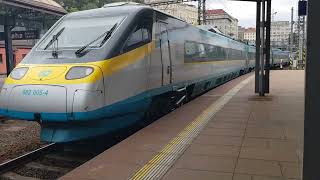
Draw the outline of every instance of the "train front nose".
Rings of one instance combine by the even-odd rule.
[[[91,82],[92,78],[88,77],[89,75],[93,74],[94,68],[92,67],[86,67],[78,66],[75,68],[72,66],[38,66],[34,67],[29,67],[26,71],[22,78],[18,79],[22,72],[15,72],[15,69],[6,82],[0,97],[2,113],[12,118],[28,120],[40,120],[46,122],[64,122],[74,118],[73,116],[73,112],[75,105],[74,103],[78,103],[77,107],[82,103],[87,105],[87,102],[79,102],[79,92],[96,92],[95,88],[99,87],[99,93],[102,94],[103,87],[95,86],[93,87],[94,82]],[[82,95],[86,96],[86,93],[82,93]]]
[[[34,67],[19,67],[13,70],[5,84],[5,88],[8,92],[4,92],[0,95],[6,94],[6,107],[8,116],[14,118],[30,120],[38,120],[43,119],[47,120],[54,119],[59,119],[63,120],[67,119],[67,86],[58,83],[59,79],[64,76],[68,68],[64,66],[36,66]]]
[[[19,86],[15,86],[12,90],[9,95],[8,106],[8,116],[15,118],[21,119],[32,120],[67,120],[67,91],[66,87],[61,86],[47,85],[23,85]]]

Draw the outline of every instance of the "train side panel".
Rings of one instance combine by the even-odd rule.
[[[156,24],[154,27],[159,28],[158,22],[166,24],[169,37],[172,63],[172,86],[181,86],[195,84],[209,88],[211,88],[220,83],[213,82],[220,77],[226,78],[219,81],[223,82],[225,79],[229,79],[254,68],[254,61],[249,59],[249,46],[243,44],[217,34],[202,30],[194,27],[186,23],[158,12],[156,12],[157,16]],[[156,30],[155,36],[156,48],[152,55],[149,78],[149,87],[155,87],[162,82],[156,82],[155,78],[161,80],[159,76],[155,76],[154,74],[161,75],[161,60],[160,39],[160,30]],[[164,64],[163,73],[167,74],[167,65]],[[199,94],[207,89],[200,88]],[[206,81],[210,81],[210,85],[205,85]],[[252,57],[254,57],[254,50],[251,50]],[[223,77],[228,74],[227,78]]]

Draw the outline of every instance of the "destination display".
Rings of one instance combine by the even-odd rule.
[[[39,39],[39,31],[37,30],[30,30],[26,31],[15,31],[11,32],[11,36],[12,40],[26,40],[35,39]],[[4,32],[0,32],[0,40],[4,40],[5,39],[5,35]]]

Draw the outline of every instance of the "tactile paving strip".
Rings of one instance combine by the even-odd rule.
[[[229,102],[232,97],[237,94],[240,89],[242,88],[252,80],[254,76],[252,75],[240,83],[230,90],[224,95],[206,109],[192,122],[186,126],[184,130],[183,130],[174,138],[156,155],[130,178],[130,179],[134,180],[138,180],[161,179],[174,163],[183,153],[190,145],[195,138],[197,137],[200,132],[207,124],[211,120],[215,114],[223,108],[225,104]]]

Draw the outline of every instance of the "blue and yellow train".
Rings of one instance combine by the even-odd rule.
[[[61,18],[44,36],[24,59],[11,73],[1,90],[0,101],[0,114],[13,118],[34,121],[38,121],[41,125],[41,139],[50,142],[70,142],[97,136],[127,127],[148,117],[167,112],[186,101],[233,78],[253,70],[255,66],[255,47],[244,44],[219,34],[199,29],[176,18],[153,9],[147,6],[127,3],[107,4],[102,8],[71,13]],[[280,51],[273,51],[272,66],[278,66],[281,60],[287,63],[288,59],[287,54]]]

